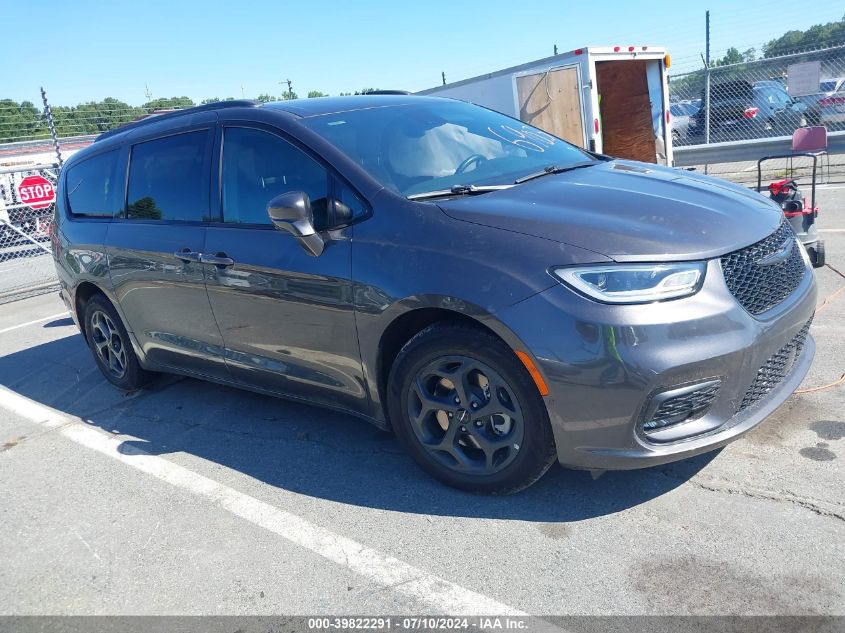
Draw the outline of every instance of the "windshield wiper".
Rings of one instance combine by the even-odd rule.
[[[515,180],[513,184],[520,184],[543,176],[562,173],[573,170],[592,166],[598,164],[598,161],[592,161],[588,162],[564,166],[550,165],[545,167],[542,171],[526,175]]]
[[[416,200],[465,195],[472,195],[511,188],[513,184],[495,185],[466,185],[460,184],[455,185],[448,189],[431,191],[407,196],[408,200]]]

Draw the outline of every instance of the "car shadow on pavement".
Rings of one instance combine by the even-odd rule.
[[[42,327],[47,328],[51,328],[69,326],[75,325],[71,317],[64,317],[45,323]]]
[[[146,389],[127,396],[114,389],[100,374],[81,335],[75,334],[26,349],[0,358],[0,383],[27,397],[80,418],[116,436],[133,436],[122,443],[120,450],[129,455],[141,452],[158,455],[185,453],[207,460],[275,487],[308,496],[365,507],[418,514],[556,522],[577,521],[619,512],[668,493],[689,479],[713,459],[716,452],[653,469],[606,473],[595,480],[590,473],[554,467],[537,484],[517,495],[497,497],[466,494],[441,485],[417,468],[392,436],[353,416],[192,379],[163,376]]]

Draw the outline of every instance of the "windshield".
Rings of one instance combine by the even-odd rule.
[[[426,100],[421,99],[419,103],[363,109],[305,118],[300,121],[327,140],[359,164],[385,186],[405,196],[447,189],[459,185],[511,185],[515,179],[551,166],[564,167],[593,160],[589,154],[547,133],[501,114],[463,102]]]
[[[833,92],[836,88],[836,81],[825,81],[820,84],[820,92]]]

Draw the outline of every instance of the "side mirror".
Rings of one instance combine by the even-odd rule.
[[[324,251],[324,241],[321,235],[315,231],[313,220],[313,213],[308,195],[300,191],[295,191],[277,195],[267,205],[267,214],[276,228],[291,233],[312,256],[318,256]]]

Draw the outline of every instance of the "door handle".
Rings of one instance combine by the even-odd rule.
[[[201,260],[202,254],[198,252],[192,251],[188,248],[184,248],[180,250],[175,252],[174,256],[184,262],[200,262]]]
[[[228,267],[234,265],[234,260],[226,256],[224,252],[217,255],[213,255],[201,254],[199,260],[201,263],[210,264],[220,267]]]

